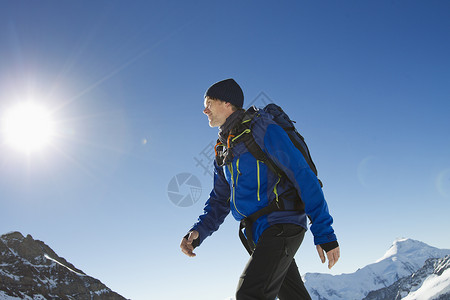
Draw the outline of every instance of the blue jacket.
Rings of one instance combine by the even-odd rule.
[[[277,211],[261,217],[253,224],[253,238],[256,244],[263,231],[272,225],[282,223],[290,223],[299,225],[307,229],[307,214],[312,220],[311,230],[314,236],[314,243],[318,245],[337,240],[331,225],[333,220],[328,211],[327,205],[320,185],[316,176],[310,168],[299,150],[293,145],[285,131],[273,121],[271,115],[261,111],[252,120],[252,133],[256,142],[278,167],[284,171],[288,178],[280,177],[269,169],[267,165],[257,159],[249,152],[243,143],[239,143],[232,148],[233,154],[233,159],[231,163],[220,168],[214,160],[214,185],[204,209],[204,214],[199,217],[198,221],[191,229],[199,232],[199,242],[202,243],[204,239],[217,230],[231,210],[233,217],[239,221],[266,206],[272,201],[284,201],[285,208],[293,207],[294,201],[299,201],[298,196],[299,194],[305,205],[305,211]],[[298,194],[292,193],[293,188]]]

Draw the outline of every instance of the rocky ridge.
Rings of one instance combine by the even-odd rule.
[[[114,292],[98,280],[85,274],[63,258],[58,256],[52,249],[43,242],[38,240],[34,240],[31,235],[24,236],[19,232],[12,232],[7,234],[0,236],[0,299],[19,299],[42,300],[58,299],[79,300],[83,299],[100,300],[124,300],[127,299]]]

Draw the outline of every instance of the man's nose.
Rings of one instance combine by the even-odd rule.
[[[207,108],[205,108],[203,111],[204,114],[207,114],[211,111]]]

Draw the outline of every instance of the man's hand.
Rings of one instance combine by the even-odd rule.
[[[199,234],[196,230],[189,232],[189,235],[187,239],[185,238],[183,238],[180,245],[181,251],[185,254],[190,257],[195,257],[196,255],[197,254],[193,253],[194,248],[192,244],[194,240],[198,238],[199,236]]]
[[[340,251],[339,247],[338,247],[326,252],[326,253],[328,260],[328,268],[331,269],[337,262],[340,256]],[[316,248],[318,252],[320,258],[323,264],[324,263],[326,262],[324,251],[320,245],[316,245]]]

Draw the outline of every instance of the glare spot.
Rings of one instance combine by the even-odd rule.
[[[378,179],[377,176],[377,168],[380,163],[379,159],[375,156],[368,156],[362,160],[359,164],[357,168],[357,175],[358,179],[362,186],[369,188],[374,187],[374,186]]]
[[[438,174],[436,182],[436,186],[439,192],[443,197],[450,198],[450,169],[447,169],[442,171]]]

